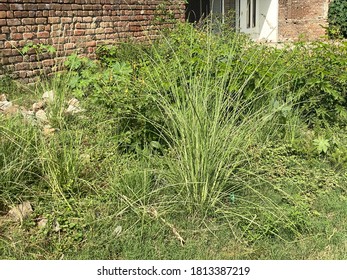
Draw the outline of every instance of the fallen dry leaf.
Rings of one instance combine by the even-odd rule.
[[[37,222],[37,224],[38,228],[42,229],[42,228],[46,227],[47,223],[48,223],[48,219],[43,217],[41,218],[39,218]]]
[[[53,135],[56,130],[56,129],[51,127],[51,125],[47,124],[49,125],[44,125],[43,130],[43,135],[45,136],[49,136]]]
[[[55,232],[59,232],[61,229],[59,222],[56,220],[55,219],[53,226],[53,231]]]
[[[33,211],[32,207],[29,201],[26,201],[10,209],[7,215],[13,220],[16,221],[23,222],[24,219],[30,215]]]
[[[84,111],[84,109],[80,108],[79,101],[75,98],[71,98],[73,99],[69,100],[68,105],[69,105],[68,107],[65,111],[66,114],[74,114],[79,113]]]
[[[175,236],[180,242],[181,246],[184,246],[185,242],[185,241],[174,226],[171,224],[167,222],[162,218],[162,221],[165,222],[166,225],[171,228],[172,231]]]
[[[185,241],[179,233],[177,229],[171,224],[164,219],[163,217],[159,217],[158,211],[153,207],[150,207],[147,211],[149,215],[153,217],[154,218],[158,219],[159,218],[165,225],[171,229],[174,235],[178,241],[180,241],[181,246],[184,246],[186,241]]]
[[[117,226],[113,232],[113,234],[118,236],[118,234],[119,236],[122,231],[122,226]]]

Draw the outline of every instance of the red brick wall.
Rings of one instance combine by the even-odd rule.
[[[319,39],[325,35],[325,29],[321,26],[327,26],[327,14],[330,0],[279,0],[279,40],[284,41],[290,39],[297,39],[301,37],[308,40]]]
[[[147,40],[153,38],[161,27],[168,27],[176,20],[184,20],[185,0],[0,0],[0,75],[10,73],[14,76],[29,81],[41,71],[49,72],[58,59],[77,51],[92,55],[98,45],[133,38],[137,40]],[[52,45],[57,49],[57,53],[52,57],[47,54],[40,57],[38,62],[34,51],[26,55],[21,55],[20,50],[30,42]]]

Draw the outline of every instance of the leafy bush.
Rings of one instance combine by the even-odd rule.
[[[66,60],[65,65],[68,70],[68,85],[74,95],[79,98],[84,98],[86,105],[102,114],[106,114],[108,119],[116,119],[116,125],[114,128],[114,134],[117,135],[117,142],[121,150],[135,150],[137,146],[144,147],[144,143],[150,143],[156,136],[153,132],[153,128],[148,119],[154,119],[152,114],[156,109],[151,101],[151,96],[145,93],[144,82],[137,78],[133,69],[129,63],[111,57],[103,57],[104,64],[99,61],[94,61],[84,57],[81,58],[76,55],[72,55]],[[110,55],[114,54],[111,51]]]
[[[85,58],[80,58],[76,55],[71,55],[65,62],[65,66],[71,71],[70,74],[69,87],[73,90],[73,94],[78,98],[85,97],[97,105],[102,105],[111,108],[117,104],[117,99],[128,92],[128,88],[131,83],[131,76],[132,70],[129,64],[125,62],[114,62],[108,67],[104,68],[97,62],[84,57]]]
[[[347,38],[347,2],[344,0],[333,0],[330,4],[329,6],[328,17],[329,26],[328,31],[328,35],[332,38],[341,38],[339,37]]]
[[[143,55],[151,50],[150,46],[142,43],[132,42],[121,42],[116,45],[105,45],[101,46],[96,50],[96,54],[99,61],[104,65],[111,65],[116,62],[124,62],[129,63],[134,66],[143,60]]]
[[[344,124],[347,118],[346,102],[347,86],[347,73],[346,69],[347,61],[347,42],[343,42],[335,44],[328,42],[318,42],[313,44],[297,45],[294,50],[301,63],[297,63],[295,68],[293,68],[289,75],[292,80],[290,96],[298,105],[301,108],[307,122],[312,125],[312,124],[328,126],[336,124]]]

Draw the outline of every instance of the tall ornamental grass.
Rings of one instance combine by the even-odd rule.
[[[242,60],[242,55],[248,50],[241,51],[240,44],[247,44],[243,37],[234,34],[228,43],[229,48],[223,50],[223,72],[216,71],[216,60],[215,53],[218,46],[218,37],[210,31],[203,35],[203,55],[198,49],[193,35],[188,43],[187,51],[184,55],[187,60],[182,61],[182,46],[178,51],[169,39],[155,51],[152,57],[152,63],[147,69],[147,76],[156,101],[162,115],[162,123],[157,127],[162,141],[166,143],[169,148],[165,160],[165,175],[167,182],[175,188],[182,200],[187,202],[189,208],[207,208],[214,207],[226,194],[230,194],[235,187],[233,183],[235,176],[240,176],[238,170],[247,166],[248,157],[246,151],[253,145],[257,145],[273,134],[278,123],[277,116],[281,106],[274,108],[273,104],[276,93],[281,87],[278,83],[279,77],[274,78],[267,82],[268,87],[274,86],[269,90],[252,90],[253,98],[248,98],[245,94],[248,83],[254,78],[255,70],[245,74],[249,61]],[[248,59],[254,59],[263,62],[262,53],[254,52],[251,56],[247,53]],[[169,49],[172,59],[168,60],[167,53],[163,55],[162,49]]]

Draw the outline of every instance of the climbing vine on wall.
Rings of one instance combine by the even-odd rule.
[[[347,1],[345,0],[333,0],[330,4],[329,8],[328,17],[329,26],[328,30],[328,34],[330,38],[347,38]]]

